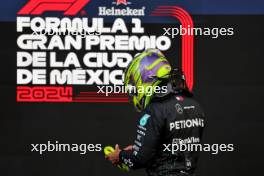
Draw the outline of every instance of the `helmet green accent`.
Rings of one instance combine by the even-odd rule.
[[[131,98],[134,105],[139,112],[145,109],[150,102],[153,96],[156,85],[157,86],[163,81],[161,80],[168,78],[171,70],[171,67],[168,61],[165,57],[159,50],[155,49],[147,49],[147,50],[136,56],[135,57],[128,66],[125,72],[124,84]],[[131,88],[135,89],[131,94]]]

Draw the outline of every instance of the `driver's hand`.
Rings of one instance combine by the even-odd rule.
[[[118,144],[116,144],[115,147],[115,151],[104,157],[112,163],[112,164],[117,165],[119,162],[119,154],[121,150],[122,149],[120,149]]]
[[[128,151],[132,151],[132,147],[133,149],[132,145],[130,145],[126,147],[122,150]]]

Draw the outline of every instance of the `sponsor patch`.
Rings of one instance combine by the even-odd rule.
[[[150,116],[149,114],[145,114],[140,120],[140,124],[141,126],[145,126],[146,125],[148,120]]]

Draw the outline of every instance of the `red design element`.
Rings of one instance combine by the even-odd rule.
[[[62,86],[31,86],[33,87],[27,86],[18,86],[17,89],[17,94],[16,98],[17,102],[103,102],[114,102],[112,103],[118,102],[122,103],[125,102],[129,102],[129,99],[126,93],[109,93],[107,96],[105,93],[89,92],[81,92],[76,96],[73,97],[73,88],[69,86],[64,87]]]
[[[129,102],[129,99],[126,93],[109,93],[107,97],[105,93],[89,92],[80,92],[80,94],[74,97],[73,98],[73,102]]]
[[[116,3],[118,5],[122,4],[127,5],[127,0],[117,0]]]
[[[72,102],[72,87],[66,86],[68,87],[58,86],[31,86],[33,87],[25,86],[18,86],[17,89],[17,96],[16,98],[17,102]]]
[[[185,74],[187,84],[190,90],[192,90],[194,83],[194,56],[193,58],[194,52],[194,36],[187,33],[185,33],[187,34],[182,36],[182,69]],[[177,18],[181,23],[183,28],[193,28],[193,21],[191,17],[188,12],[181,8],[176,6],[160,6],[150,15],[155,16],[171,16]]]
[[[75,15],[91,0],[31,0],[17,13],[20,15],[25,15],[29,14],[36,15],[40,15],[45,12],[48,11],[64,11],[64,15]]]

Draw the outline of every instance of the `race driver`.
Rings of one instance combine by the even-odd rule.
[[[129,146],[121,150],[117,144],[114,152],[105,157],[115,165],[123,163],[131,169],[146,168],[146,171],[149,176],[186,176],[193,175],[196,167],[198,158],[197,151],[175,151],[171,149],[173,145],[200,143],[204,124],[204,114],[199,105],[193,98],[186,84],[184,74],[178,69],[172,69],[169,63],[163,54],[159,50],[153,49],[148,49],[134,58],[126,70],[124,80],[124,84],[129,87],[134,86],[137,90],[141,89],[146,91],[128,92],[136,109],[142,113],[141,117],[138,122],[136,133],[136,137],[133,146]],[[153,92],[154,87],[161,87],[165,85],[168,91],[164,92]],[[151,94],[145,90],[152,90]],[[151,86],[153,89],[149,89]]]

